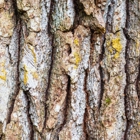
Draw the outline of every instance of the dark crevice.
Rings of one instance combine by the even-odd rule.
[[[50,69],[48,75],[48,82],[46,90],[46,94],[45,99],[46,102],[44,103],[45,109],[45,118],[44,125],[42,131],[43,132],[46,127],[47,117],[47,113],[48,107],[46,103],[48,99],[49,93],[50,84],[51,82],[50,83],[51,79],[51,74],[53,67],[54,51],[53,44],[53,42],[54,38],[52,36],[52,46],[51,59]]]
[[[127,140],[127,137],[129,129],[131,123],[128,117],[128,110],[129,106],[128,103],[129,105],[128,100],[127,90],[129,83],[129,78],[128,80],[129,74],[127,71],[129,62],[129,58],[128,54],[129,48],[130,38],[128,32],[129,24],[130,20],[130,16],[129,9],[130,4],[129,0],[126,0],[126,20],[125,29],[123,29],[124,34],[127,40],[125,52],[125,58],[126,62],[125,66],[126,80],[126,84],[124,92],[125,97],[124,102],[125,109],[126,123],[126,129],[124,135],[124,140]]]
[[[139,61],[139,65],[138,72],[138,76],[136,82],[136,86],[139,102],[140,100],[140,58]]]
[[[16,86],[15,87],[16,89],[14,90],[14,94],[10,95],[12,97],[8,97],[10,98],[10,102],[8,111],[7,116],[6,124],[10,123],[11,119],[11,115],[13,111],[14,107],[14,105],[15,101],[20,89],[19,72],[20,55],[21,40],[22,36],[22,22],[20,16],[19,12],[18,14],[17,2],[16,0],[12,0],[10,1],[12,6],[11,10],[12,8],[14,15],[13,13],[13,18],[15,22],[15,29],[14,27],[15,32],[17,32],[18,39],[17,40],[17,50],[18,48],[17,53],[18,53],[17,56],[16,64],[17,70],[16,69],[17,73],[17,74],[15,78],[16,82]],[[9,45],[8,47],[8,51],[9,55],[10,56],[11,56],[9,49]],[[10,57],[10,63],[12,59],[11,57]],[[8,1],[5,1],[6,5]]]
[[[48,106],[47,107],[46,103],[48,99],[49,93],[48,93],[50,86],[52,68],[53,68],[54,52],[55,54],[54,50],[55,52],[54,47],[54,35],[51,30],[52,16],[52,14],[54,6],[55,1],[53,0],[51,0],[50,7],[49,16],[48,25],[48,29],[47,29],[50,39],[50,45],[52,46],[51,59],[50,69],[48,75],[48,82],[46,90],[46,94],[45,99],[46,102],[44,103],[45,109],[45,116],[44,125],[42,131],[43,132],[46,127],[47,118],[47,114]]]
[[[7,49],[8,49],[8,53],[11,65],[12,63],[13,65],[13,63],[10,51],[9,46],[10,45],[6,45]]]
[[[11,0],[12,5],[13,7],[14,13],[14,17],[16,25],[17,25],[19,20],[20,20],[20,15],[18,11],[17,2],[17,0]]]
[[[111,18],[109,14],[110,14],[111,8],[110,4],[108,7],[107,18],[106,27],[106,31],[111,32],[112,26],[111,28],[112,24],[109,22],[109,18]]]
[[[13,113],[14,105],[15,101],[20,89],[20,84],[19,77],[20,75],[19,70],[20,56],[21,42],[20,43],[22,36],[22,25],[21,20],[18,20],[17,28],[16,31],[17,29],[18,42],[17,43],[18,47],[17,54],[18,52],[17,58],[17,62],[16,60],[17,66],[16,65],[17,69],[17,74],[15,80],[16,78],[16,85],[15,89],[16,87],[14,94],[10,95],[11,96],[10,99],[11,99],[10,103],[9,107],[10,105],[9,110],[9,112],[7,114],[7,124],[10,123],[11,117],[12,111]]]
[[[93,60],[94,62],[93,58],[94,60],[93,56],[95,48],[94,46],[97,38],[96,37],[95,32],[94,34],[94,30],[90,29],[91,35],[90,41],[91,45],[90,50],[90,55],[89,59],[90,61],[90,65],[93,65]]]
[[[87,119],[86,121],[88,113],[87,109],[89,101],[89,94],[87,88],[87,82],[89,70],[87,70],[89,69],[85,70],[85,77],[84,82],[85,80],[84,85],[85,96],[86,102],[86,106],[84,116],[83,128],[85,135],[86,139],[88,140],[89,138],[89,136],[87,132]]]
[[[68,45],[68,54],[69,56],[72,52],[72,50],[70,44],[66,44]]]
[[[13,17],[17,26],[18,23],[20,19],[21,20],[23,16],[24,18],[25,14],[27,18],[28,17],[27,14],[27,12],[23,10],[19,9],[18,10],[17,4],[17,0],[11,0],[12,6],[14,12],[14,16]]]
[[[12,60],[11,55],[9,48],[9,46],[7,46],[8,48],[9,57],[10,61],[11,64],[15,64],[16,68],[16,71],[17,73],[15,77],[15,81],[16,81],[14,93],[10,95],[9,99],[10,97],[10,100],[9,107],[7,115],[7,122],[6,122],[7,124],[10,123],[11,119],[11,115],[13,111],[16,98],[19,93],[20,87],[20,78],[19,80],[20,74],[19,70],[21,50],[23,35],[22,25],[23,23],[21,16],[23,15],[23,13],[19,11],[17,5],[17,1],[15,0],[11,0],[12,9],[14,12],[13,18],[15,22],[15,26],[14,31],[16,32],[17,36],[16,42],[17,44],[16,43],[17,47],[17,57],[14,63],[14,60]],[[34,136],[31,136],[31,140],[33,137]]]
[[[102,49],[102,51],[100,55],[99,65],[100,63],[99,67],[100,73],[101,82],[101,86],[100,97],[99,110],[101,108],[103,96],[104,90],[104,84],[105,84],[104,80],[104,76],[103,69],[101,65],[102,61],[103,61],[103,57],[105,53],[105,49],[104,46],[106,39],[104,34],[102,38],[103,38]]]
[[[44,104],[45,108],[45,117],[44,124],[42,130],[41,134],[42,133],[43,134],[46,128],[46,123],[48,119],[47,113],[49,109],[47,108],[49,107],[47,103],[47,102],[49,98],[50,93],[49,92],[51,81],[51,77],[53,68],[53,64],[55,59],[56,50],[54,46],[54,35],[52,34],[51,38],[52,36],[52,44],[51,42],[52,46],[51,59],[50,70],[49,68],[48,78],[48,82],[46,90],[45,100]],[[42,136],[43,138],[43,135]]]
[[[106,30],[107,34],[108,32],[112,33],[113,31],[113,20],[114,12],[114,8],[115,4],[114,1],[111,1],[111,3],[108,7],[107,17],[106,26]]]
[[[3,134],[0,136],[0,140],[5,140],[5,135]]]
[[[24,93],[27,103],[27,113],[26,111],[27,115],[27,118],[29,123],[30,131],[30,138],[28,139],[33,140],[34,140],[34,128],[33,123],[31,119],[30,108],[31,104],[30,106],[31,102],[30,99],[29,95],[30,97],[30,92],[28,91],[24,91]]]
[[[79,24],[80,26],[80,20],[83,16],[84,15],[85,15],[84,11],[84,7],[82,3],[81,4],[80,0],[73,0],[75,12],[74,24],[72,25],[74,25],[72,31],[74,34],[74,29],[76,29]]]
[[[69,108],[70,104],[71,99],[70,101],[71,97],[71,78],[68,74],[67,77],[68,79],[66,92],[67,92],[66,100],[65,103],[66,101],[65,105],[66,103],[65,107],[65,111],[64,115],[65,117],[63,127],[66,123],[68,114],[69,113],[68,110],[70,107]]]
[[[71,32],[74,33],[74,30],[80,25],[84,26],[85,28],[89,28],[94,30],[95,32],[101,34],[99,33],[104,33],[104,28],[100,26],[99,26],[98,22],[99,22],[97,18],[95,17],[94,16],[92,13],[89,15],[87,15],[87,14],[84,9],[85,9],[85,8],[82,2],[79,1],[81,0],[74,0],[73,3],[74,3],[75,15],[74,21],[73,28],[71,28]],[[100,10],[102,9],[97,9]]]
[[[128,77],[129,75],[127,71],[127,67],[129,67],[127,65],[129,61],[128,55],[127,51],[128,53],[128,49],[129,41],[127,40],[126,48],[125,57],[126,63],[125,67],[126,79],[126,84],[124,92],[125,96],[124,105],[125,103],[124,107],[125,105],[125,109],[126,123],[126,128],[124,136],[124,140],[127,140],[127,134],[130,124],[128,117],[128,110],[127,110],[129,106],[127,101],[128,99],[127,90],[129,83]]]
[[[96,22],[97,22],[97,19],[95,17],[94,18],[92,14],[89,15],[88,16],[84,10],[85,8],[81,2],[79,1],[81,0],[74,0],[73,3],[74,3],[75,15],[73,27],[71,30],[74,35],[74,30],[80,25],[84,26],[85,28],[89,28],[95,30],[93,29],[97,29],[94,31],[101,33],[103,32],[103,28],[99,27],[98,26]]]
[[[0,140],[2,139],[3,131],[2,132],[3,125],[2,121],[1,123],[0,121]]]
[[[68,79],[66,92],[67,92],[65,103],[64,116],[64,120],[62,125],[60,126],[59,131],[60,132],[62,130],[66,123],[68,118],[69,111],[70,105],[70,103],[71,99],[70,101],[71,97],[71,78],[68,74],[67,76],[67,80]]]
[[[86,139],[89,140],[90,140],[91,136],[90,135],[90,131],[91,131],[88,126],[89,116],[88,110],[89,110],[91,109],[90,104],[89,98],[90,96],[90,92],[87,88],[88,82],[87,84],[88,80],[88,75],[90,78],[90,67],[93,67],[94,63],[93,64],[94,60],[93,55],[95,50],[93,49],[95,49],[94,46],[97,38],[95,34],[94,35],[94,30],[90,29],[91,34],[90,41],[91,45],[90,46],[90,53],[89,62],[89,66],[87,70],[85,70],[84,86],[85,96],[86,102],[86,106],[84,116],[83,128],[85,135]]]
[[[120,29],[116,31],[112,34],[116,34],[121,31]]]
[[[111,33],[113,33],[113,19],[114,11],[115,1],[112,0],[109,6],[108,7],[107,17],[106,26],[106,32],[102,37],[103,42],[102,43],[102,51],[100,55],[99,65],[100,63],[99,67],[101,80],[101,88],[100,97],[99,110],[100,110],[102,103],[103,96],[104,90],[104,83],[105,85],[104,76],[104,71],[101,65],[102,61],[103,61],[103,57],[105,52],[105,48],[104,46],[106,39],[105,37],[108,32]]]
[[[51,0],[50,7],[49,15],[48,18],[49,18],[48,23],[48,29],[47,30],[49,35],[52,36],[52,26],[51,26],[53,19],[52,20],[52,15],[54,10],[55,4],[55,0]],[[46,8],[47,10],[47,5]],[[44,1],[44,3],[45,3],[45,2]]]
[[[131,38],[126,27],[124,29],[123,27],[123,32],[128,42]],[[126,20],[126,22],[127,22],[127,21]],[[127,54],[127,53],[126,52],[126,54]]]
[[[98,0],[94,0],[95,5],[97,6],[98,2]]]

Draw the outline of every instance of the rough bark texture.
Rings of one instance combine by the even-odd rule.
[[[140,140],[140,48],[140,0],[33,0],[0,0],[0,139],[3,140]]]

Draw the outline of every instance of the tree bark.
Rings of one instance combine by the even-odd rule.
[[[0,139],[4,140],[140,140],[140,0],[33,0],[0,0]]]

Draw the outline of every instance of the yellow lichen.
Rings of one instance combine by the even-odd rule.
[[[112,40],[112,47],[117,51],[114,56],[115,59],[119,58],[120,54],[120,53],[122,50],[122,45],[120,39],[121,38],[116,38]]]
[[[5,63],[6,62],[2,62],[1,64],[0,62],[0,66],[3,67],[4,67]]]
[[[76,65],[78,66],[81,60],[80,54],[77,52],[75,52],[74,55]]]
[[[77,66],[74,66],[74,69],[77,69]]]
[[[0,75],[0,79],[2,79],[2,80],[6,81],[6,74],[7,74],[5,70],[2,70],[3,75]]]
[[[139,40],[137,40],[136,43],[136,47],[139,48],[140,46]]]
[[[79,46],[79,40],[77,38],[74,40],[74,44],[78,46]]]
[[[3,63],[0,63],[1,71],[2,74],[0,75],[0,79],[4,80],[5,81],[6,81],[6,77],[7,73],[4,66],[5,66],[5,62],[1,62]]]
[[[32,72],[33,77],[34,79],[38,79],[38,75],[37,72]]]
[[[28,46],[32,53],[34,59],[34,63],[38,62],[36,60],[36,56],[35,51],[33,46],[30,45]]]
[[[113,53],[113,49],[110,47],[109,46],[108,51],[111,53]]]
[[[120,38],[116,38],[112,40],[112,46],[117,52],[121,52],[122,48],[121,41],[120,43]]]
[[[24,65],[24,79],[23,79],[25,86],[27,84],[28,78],[28,72],[27,67],[28,66]]]
[[[24,67],[24,76],[23,81],[25,85],[27,84],[28,80],[28,75],[29,73],[32,74],[32,75],[34,79],[38,79],[38,75],[36,71],[33,69],[29,69],[25,64]]]
[[[119,58],[120,54],[119,52],[116,52],[114,56],[115,59]]]

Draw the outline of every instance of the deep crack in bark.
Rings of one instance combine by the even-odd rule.
[[[30,96],[29,98],[30,92],[28,91],[23,91],[24,94],[26,98],[27,104],[27,115],[28,119],[27,117],[29,125],[31,133],[30,131],[30,140],[34,140],[34,130],[35,132],[34,127],[32,120],[31,121],[30,107],[31,101],[30,100]]]
[[[129,5],[130,7],[129,2],[129,0],[126,0],[126,20],[125,29],[123,29],[124,34],[127,40],[125,52],[125,58],[126,62],[125,66],[126,80],[126,84],[124,92],[125,96],[124,102],[125,104],[124,103],[125,109],[126,123],[126,129],[124,135],[124,140],[127,140],[127,136],[128,130],[130,126],[130,122],[128,118],[128,110],[127,110],[128,108],[127,95],[128,97],[127,92],[127,88],[129,87],[127,87],[129,83],[128,76],[129,75],[127,71],[128,67],[129,59],[128,54],[129,46],[130,38],[128,34],[128,31],[127,31],[129,27],[130,14],[129,13]]]
[[[101,46],[102,47],[102,51],[100,55],[100,56],[99,60],[100,58],[99,62],[99,66],[101,81],[101,88],[100,97],[99,110],[100,110],[102,103],[103,96],[104,92],[104,78],[103,69],[101,65],[101,64],[103,60],[103,58],[105,51],[104,45],[106,40],[105,37],[105,35],[103,35],[103,42]]]
[[[65,125],[67,121],[68,113],[70,112],[68,112],[70,107],[70,103],[71,99],[70,101],[71,97],[71,78],[68,74],[67,77],[68,79],[66,92],[67,92],[65,103],[64,116],[65,117],[62,125],[60,126],[59,131],[60,133],[61,131]]]
[[[88,69],[86,69],[85,72],[85,77],[84,82],[85,80],[84,86],[85,96],[86,100],[86,104],[84,116],[83,125],[83,129],[85,134],[85,138],[88,140],[89,138],[88,134],[86,128],[87,130],[86,126],[87,128],[87,120],[86,119],[88,114],[87,109],[89,101],[89,95],[87,89],[87,83],[88,73]]]
[[[106,26],[106,32],[113,32],[113,21],[114,9],[115,3],[114,3],[111,1],[110,5],[108,7],[107,17]]]
[[[8,114],[7,117],[8,115],[7,119],[7,123],[10,123],[11,114],[12,114],[14,108],[14,104],[17,96],[19,92],[20,88],[19,74],[19,70],[20,56],[20,44],[21,30],[21,21],[19,21],[18,27],[19,25],[18,34],[19,38],[18,43],[18,54],[17,69],[16,82],[17,82],[16,87],[15,94],[11,96],[13,97],[9,97],[13,100],[10,101],[10,105]]]
[[[54,40],[54,36],[52,32],[51,31],[51,26],[52,16],[53,8],[54,0],[51,0],[50,7],[49,15],[48,26],[48,30],[47,28],[50,39],[50,44],[52,47],[51,57],[51,61],[50,68],[48,76],[48,84],[46,90],[45,102],[46,101],[44,104],[45,108],[45,116],[44,125],[42,131],[43,132],[46,127],[47,118],[47,114],[48,106],[47,107],[46,103],[48,99],[49,93],[48,93],[50,85],[51,79],[51,74],[53,66],[54,52],[54,45],[53,47]]]
[[[136,82],[136,87],[139,100],[140,102],[140,57],[139,60],[139,66],[138,70],[139,68],[138,72],[138,76]]]

